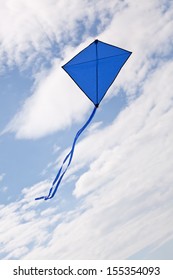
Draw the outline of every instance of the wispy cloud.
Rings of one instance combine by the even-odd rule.
[[[173,138],[172,126],[173,112],[173,95],[171,87],[173,72],[173,64],[171,60],[172,40],[172,10],[166,1],[137,1],[109,1],[108,8],[112,8],[112,15],[109,25],[104,17],[105,27],[99,34],[99,39],[111,42],[133,51],[132,57],[116,82],[116,88],[112,87],[112,94],[117,94],[117,88],[125,91],[129,99],[128,106],[107,126],[103,128],[97,123],[88,133],[84,139],[77,144],[73,165],[64,181],[66,185],[75,174],[80,174],[79,170],[85,166],[85,172],[79,176],[73,190],[73,197],[68,198],[68,207],[61,188],[53,201],[49,202],[42,201],[34,202],[34,198],[41,193],[46,193],[51,183],[47,180],[30,187],[23,189],[21,197],[15,202],[0,206],[1,227],[0,232],[0,239],[2,243],[1,252],[2,258],[45,259],[121,259],[128,258],[140,251],[147,248],[146,256],[167,241],[173,239],[173,230],[172,219],[173,211],[172,204],[173,194],[172,187],[173,175],[172,171],[173,161],[173,150],[172,146]],[[56,59],[44,77],[40,76],[33,93],[7,127],[5,131],[14,131],[18,138],[38,138],[58,130],[63,129],[75,122],[80,122],[89,108],[90,104],[65,74],[59,70],[62,60]],[[67,16],[64,10],[65,1],[52,1],[51,5],[46,1],[29,4],[26,0],[29,9],[43,4],[43,9],[39,11],[37,20],[43,17],[47,24],[43,33],[50,34],[56,34],[56,38],[63,33],[59,30],[64,22],[60,14],[61,25],[58,26],[52,9],[62,5],[62,16]],[[101,17],[104,13],[105,1],[97,1],[98,6],[92,6],[90,1],[75,1],[69,8],[68,13],[72,12],[79,3],[78,10],[73,18],[68,17],[67,32],[72,31],[73,43],[77,40],[76,21],[78,16],[83,17],[83,6],[91,24],[96,11]],[[71,45],[64,49],[63,55],[67,59],[85,45],[88,41],[74,49]],[[28,43],[24,33],[20,36]],[[57,31],[52,33],[47,31],[56,29],[57,25]],[[16,55],[20,53],[16,47]],[[52,17],[49,19],[50,8]],[[39,29],[34,25],[35,31]],[[87,30],[83,36],[87,36]],[[76,203],[71,205],[72,200]],[[21,5],[22,0],[16,9]]]
[[[70,42],[72,45],[79,41],[78,34],[80,33],[84,39],[92,29],[95,21],[99,22],[98,27],[101,30],[110,20],[115,6],[120,7],[125,5],[116,1],[109,1],[110,3],[105,6],[104,1],[100,0],[95,2],[75,0],[69,3],[68,0],[59,1],[55,0],[39,0],[36,2],[32,2],[28,0],[15,1],[8,0],[6,1],[1,1],[0,20],[0,32],[1,48],[0,53],[1,61],[10,66],[17,64],[24,67],[32,62],[36,63],[37,56],[40,60],[43,55],[45,59],[50,60],[54,54],[52,51],[52,47],[53,43],[56,43],[56,51],[63,51],[64,43]]]
[[[49,75],[40,82],[37,87],[34,94],[27,99],[22,109],[12,120],[7,126],[4,132],[11,131],[15,131],[18,138],[37,138],[53,132],[71,125],[73,121],[79,121],[79,117],[81,114],[81,117],[85,115],[87,109],[85,97],[81,94],[79,94],[79,89],[74,85],[73,85],[64,72],[60,70],[60,65],[57,61],[54,66]],[[70,88],[70,94],[68,93]],[[88,104],[89,107],[89,101]]]
[[[112,15],[112,21],[99,36],[99,38],[133,51],[133,55],[122,70],[111,90],[111,94],[117,94],[117,89],[122,87],[130,99],[137,94],[138,89],[138,95],[146,78],[152,73],[153,69],[161,64],[167,57],[171,51],[170,47],[173,42],[169,39],[173,37],[173,32],[171,27],[172,23],[172,13],[173,9],[164,9],[164,4],[158,6],[158,1],[146,1],[141,6],[138,1],[128,2],[128,0],[119,13],[116,13],[116,17]],[[32,96],[27,99],[20,110],[7,126],[3,132],[14,131],[18,138],[38,138],[65,128],[73,123],[81,121],[90,106],[90,102],[88,100],[65,74],[60,67],[65,62],[56,59],[53,63],[52,69],[46,72],[46,76],[40,77]],[[63,46],[65,60],[70,58],[85,46],[89,40],[75,49],[70,45]],[[96,11],[94,5],[92,9],[88,8],[84,10],[87,16],[93,19]],[[82,4],[80,4],[77,9],[81,17],[83,13],[80,9]],[[113,3],[109,0],[109,5],[116,11],[117,7],[112,7]],[[75,10],[78,1],[70,7]],[[74,12],[73,22],[77,21],[77,16]],[[99,9],[104,9],[102,1]],[[156,41],[153,37],[153,34],[158,37]],[[105,98],[110,97],[109,92]],[[129,37],[129,32],[134,35]]]
[[[4,245],[1,253],[5,255],[5,258],[44,259],[120,259],[128,258],[148,246],[148,254],[156,249],[161,244],[173,238],[172,213],[172,204],[173,194],[172,187],[173,175],[172,171],[173,155],[172,143],[173,137],[172,128],[173,107],[169,105],[172,98],[171,82],[173,66],[172,62],[167,62],[153,73],[143,87],[143,94],[124,110],[115,121],[103,130],[98,128],[93,135],[89,135],[77,145],[74,166],[84,153],[86,157],[82,157],[85,165],[89,160],[91,143],[100,141],[99,149],[96,144],[92,150],[93,156],[88,170],[78,180],[74,192],[77,204],[75,208],[68,210],[61,210],[63,203],[61,199],[61,192],[59,192],[52,205],[40,203],[36,204],[33,199],[39,192],[45,192],[49,186],[49,182],[41,182],[37,185],[23,190],[23,197],[16,203],[12,203],[7,206],[1,207],[1,217],[3,224],[1,231],[1,239]],[[47,208],[41,211],[41,206]],[[101,155],[98,149],[102,151]],[[151,91],[154,86],[155,90]]]

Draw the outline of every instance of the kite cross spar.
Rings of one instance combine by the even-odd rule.
[[[78,86],[85,94],[91,101],[94,105],[94,108],[89,118],[83,126],[77,133],[75,137],[70,151],[65,158],[54,180],[47,196],[42,196],[34,199],[37,200],[43,199],[46,200],[53,198],[58,188],[63,177],[71,163],[73,156],[76,142],[81,134],[86,128],[89,124],[93,118],[98,107],[101,101],[105,95],[107,91],[114,81],[123,66],[132,53],[132,52],[123,49],[103,42],[98,40],[96,40],[93,42],[74,57],[62,67]],[[63,169],[66,162],[66,166],[63,171]]]

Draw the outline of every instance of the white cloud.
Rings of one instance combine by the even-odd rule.
[[[143,186],[143,181],[150,180],[150,181],[159,175],[157,185],[163,176],[167,174],[162,180],[170,180],[171,170],[170,168],[172,160],[173,152],[171,143],[173,136],[170,129],[173,115],[172,108],[172,102],[171,81],[173,65],[172,62],[168,62],[156,71],[145,84],[142,95],[123,111],[115,121],[111,125],[80,142],[76,150],[77,155],[75,160],[85,163],[91,158],[92,162],[90,170],[81,177],[76,186],[75,193],[78,196],[85,194],[96,186],[100,187],[113,178],[126,180],[130,177],[136,181],[137,179],[135,174],[140,174],[141,186]],[[88,148],[92,146],[92,143],[98,143],[92,149]],[[125,172],[119,174],[120,170]],[[149,175],[144,173],[149,171]],[[81,158],[84,153],[86,155]]]
[[[169,59],[172,42],[171,16],[172,10],[163,11],[165,1],[143,1],[142,5],[137,1],[124,1],[127,5],[120,13],[116,13],[112,22],[101,35],[100,39],[112,42],[134,51],[132,57],[117,80],[117,85],[126,90],[129,97],[139,93],[139,98],[130,101],[128,105],[110,125],[104,128],[98,127],[77,145],[73,165],[66,178],[83,167],[89,166],[88,170],[78,178],[73,194],[76,204],[65,210],[61,190],[54,200],[48,202],[34,201],[35,196],[46,193],[50,182],[45,181],[23,190],[22,196],[18,201],[5,206],[0,206],[1,223],[0,236],[2,242],[1,253],[4,258],[43,259],[122,259],[127,258],[147,248],[154,250],[173,238],[172,216],[173,212],[172,203],[173,196],[172,187],[173,175],[172,171],[173,161],[173,150],[172,146],[173,138],[172,128],[173,110],[172,102],[173,96],[171,87],[173,72],[173,64]],[[8,129],[16,132],[18,137],[29,138],[34,138],[42,136],[67,126],[83,117],[89,106],[80,94],[75,96],[77,89],[64,74],[59,74],[57,68],[60,61],[56,61],[51,71],[36,86],[34,94],[27,100],[21,111],[9,125]],[[66,95],[70,88],[73,94],[73,98]],[[58,97],[55,88],[60,90]],[[71,55],[75,51],[70,48]],[[64,110],[68,105],[68,113]],[[146,256],[151,252],[147,249]],[[65,116],[66,122],[61,115]]]
[[[44,182],[23,190],[24,197],[17,202],[1,207],[1,212],[3,225],[0,236],[4,246],[1,253],[5,254],[5,258],[44,259],[122,259],[127,258],[149,247],[146,257],[164,243],[173,238],[172,211],[172,202],[173,196],[172,187],[173,175],[172,171],[173,159],[173,153],[172,142],[173,138],[172,127],[173,108],[171,104],[173,97],[171,86],[173,63],[167,62],[153,73],[143,87],[143,94],[126,108],[112,124],[103,130],[98,128],[93,135],[89,135],[77,145],[75,166],[78,164],[77,159],[82,153],[87,156],[83,158],[84,164],[90,162],[90,169],[80,177],[76,185],[74,192],[78,200],[76,207],[68,210],[62,209],[61,192],[50,204],[45,202],[36,204],[33,199],[37,193],[44,193],[49,186],[49,182]],[[100,143],[99,148],[94,144],[92,150],[93,158],[89,161],[91,142]],[[103,152],[99,154],[99,150]]]
[[[10,34],[5,39],[2,31],[1,35],[3,44],[2,52],[5,52],[10,61],[9,64],[13,63],[12,59],[22,67],[24,53],[30,57],[34,57],[43,52],[45,59],[49,58],[51,52],[49,43],[55,41],[59,44],[59,51],[63,53],[66,58],[70,58],[85,46],[86,42],[77,48],[71,46],[76,40],[76,34],[78,34],[78,27],[83,26],[84,31],[80,31],[86,36],[95,20],[99,18],[99,26],[105,26],[108,16],[111,17],[113,6],[120,7],[124,5],[114,1],[110,1],[106,8],[102,0],[98,1],[94,4],[91,4],[90,1],[73,1],[73,4],[68,5],[68,9],[66,9],[67,4],[66,1],[52,1],[52,3],[46,1],[37,1],[37,3],[32,3],[28,1],[22,1],[18,2],[14,1],[8,1],[2,7],[3,15],[2,20],[6,29],[11,28],[5,32]],[[17,138],[38,138],[58,130],[63,129],[75,122],[81,121],[89,107],[90,103],[81,91],[78,89],[64,72],[61,67],[63,63],[62,60],[58,60],[52,59],[52,68],[49,72],[41,70],[41,74],[37,73],[35,75],[36,79],[34,93],[25,102],[20,110],[13,118],[2,133],[15,131]],[[14,22],[12,27],[5,24],[7,16],[12,18]],[[71,39],[66,46],[62,45],[62,41],[70,37]],[[26,13],[21,13],[24,8]],[[18,30],[18,36],[16,36],[16,30]],[[88,38],[88,43],[91,41]]]
[[[94,132],[95,131],[101,126],[103,122],[99,121],[100,122],[94,122],[88,127],[88,131],[90,132]]]
[[[48,60],[51,59],[52,44],[56,41],[58,49],[63,47],[63,42],[70,42],[70,44],[74,44],[77,40],[79,32],[81,33],[80,37],[85,37],[91,29],[94,22],[97,18],[99,21],[99,27],[104,26],[113,12],[112,8],[116,6],[121,6],[124,4],[118,3],[120,1],[110,1],[109,5],[105,6],[103,0],[96,1],[94,4],[87,0],[83,1],[77,0],[70,2],[67,0],[39,0],[35,1],[23,0],[9,0],[5,1],[0,0],[1,9],[0,10],[0,34],[1,48],[0,53],[1,61],[10,66],[16,63],[21,66],[24,67],[32,62],[36,63],[37,56],[44,55]],[[80,30],[82,27],[82,34]]]
[[[145,80],[152,72],[154,67],[158,66],[165,57],[169,55],[170,47],[172,44],[173,32],[171,27],[173,9],[169,9],[163,13],[163,5],[158,5],[158,1],[144,1],[142,5],[137,1],[125,1],[128,5],[123,4],[118,7],[115,1],[115,7],[112,1],[109,1],[110,8],[116,12],[112,19],[111,23],[106,27],[104,32],[100,34],[99,39],[106,41],[134,52],[111,88],[110,92],[116,94],[118,89],[122,88],[130,98],[137,95],[137,90],[140,90]],[[51,70],[46,72],[38,78],[37,85],[31,97],[27,99],[20,110],[6,127],[4,132],[11,131],[15,132],[18,138],[37,138],[65,128],[70,125],[82,120],[88,109],[90,103],[86,97],[74,84],[61,68],[62,60],[52,60],[53,65]],[[73,22],[72,27],[65,26],[68,31],[68,27],[73,29],[79,12],[81,19],[83,14],[83,5],[86,5],[85,13],[88,17],[91,23],[97,10],[97,16],[101,16],[105,7],[102,1],[98,1],[99,5],[91,5],[87,6],[87,2],[79,5],[76,13],[76,5],[79,4],[77,0],[74,4],[64,11],[68,10],[68,14],[71,9],[75,11],[73,18],[68,18]],[[88,39],[77,48],[70,45],[63,46],[63,53],[67,61],[91,41]],[[53,7],[49,5],[47,17],[50,26],[54,26],[49,16],[50,9]],[[46,8],[44,5],[49,4],[45,1],[42,9],[45,14]],[[35,11],[34,4],[30,4],[31,11]],[[110,98],[109,92],[104,98]],[[40,12],[37,13],[38,20],[40,16]],[[129,37],[129,33],[134,35]],[[56,29],[59,30],[59,24]],[[63,9],[64,1],[61,8]],[[25,38],[22,33],[22,38]],[[34,28],[38,31],[38,28]]]
[[[49,75],[42,81],[37,86],[33,95],[26,100],[21,111],[17,114],[7,126],[4,132],[11,131],[16,131],[16,136],[19,138],[37,138],[60,129],[64,129],[66,127],[70,125],[74,122],[78,122],[85,114],[87,109],[86,103],[87,105],[86,97],[80,93],[79,89],[74,85],[63,71],[60,70],[60,65],[58,61],[54,66]],[[88,106],[90,105],[88,100]]]

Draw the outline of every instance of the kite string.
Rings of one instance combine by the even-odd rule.
[[[36,198],[35,199],[35,200],[39,200],[42,199],[47,200],[53,198],[63,177],[67,170],[70,165],[71,162],[73,157],[75,146],[76,143],[78,139],[81,134],[86,128],[89,124],[93,118],[98,107],[96,104],[90,116],[86,122],[81,129],[77,132],[73,142],[72,147],[70,151],[66,156],[52,184],[52,186],[49,191],[49,193],[47,196],[43,196]],[[69,160],[65,169],[62,173],[62,170],[64,165],[68,159],[70,159]]]

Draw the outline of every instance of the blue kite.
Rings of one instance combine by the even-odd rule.
[[[123,66],[132,53],[132,52],[126,50],[103,42],[98,40],[96,40],[93,42],[74,57],[62,67],[78,86],[84,93],[92,102],[94,104],[94,108],[89,118],[83,126],[77,133],[75,137],[70,151],[65,158],[54,180],[47,196],[42,196],[34,199],[37,200],[42,199],[47,200],[53,198],[58,188],[63,177],[71,163],[74,152],[76,142],[81,134],[86,128],[89,124],[93,118],[98,107],[101,101],[112,84]],[[64,165],[66,162],[66,168],[63,170]]]

